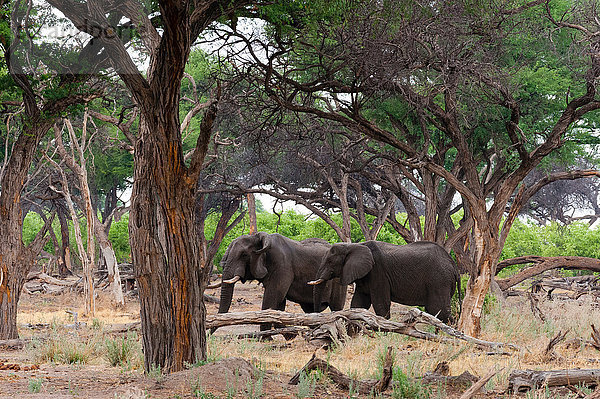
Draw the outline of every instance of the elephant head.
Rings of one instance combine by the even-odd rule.
[[[260,281],[265,278],[268,272],[266,262],[267,253],[271,246],[269,235],[263,232],[259,232],[252,235],[246,235],[236,238],[228,247],[220,263],[223,270],[222,279],[219,313],[227,313],[230,307],[235,283],[238,281],[256,280]]]
[[[347,285],[366,276],[370,272],[374,265],[374,261],[371,251],[368,247],[358,244],[351,244],[343,243],[339,244],[334,244],[324,256],[317,272],[315,280],[307,283],[314,286],[313,297],[315,310],[329,306],[325,300],[326,282],[333,279],[339,279],[341,285]]]

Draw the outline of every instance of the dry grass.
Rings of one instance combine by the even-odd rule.
[[[449,363],[451,375],[457,375],[467,371],[480,377],[492,369],[501,370],[487,385],[488,389],[505,390],[510,372],[515,369],[600,368],[600,352],[584,345],[567,345],[568,341],[577,338],[590,339],[590,323],[600,324],[600,307],[587,295],[577,301],[541,300],[539,306],[547,321],[542,321],[533,315],[527,297],[510,298],[504,303],[493,303],[482,320],[482,338],[491,341],[509,342],[518,345],[523,350],[507,355],[490,355],[467,344],[460,342],[443,344],[418,340],[397,334],[374,333],[371,337],[363,335],[352,338],[342,346],[328,351],[319,350],[318,355],[345,373],[361,379],[378,377],[381,366],[381,357],[388,345],[394,347],[396,368],[410,378],[416,378],[434,369],[439,362],[445,361]],[[63,328],[64,324],[72,323],[72,317],[64,311],[70,309],[82,313],[81,298],[72,294],[62,296],[29,298],[26,304],[20,308],[19,323],[52,323],[57,339],[33,349],[38,359],[44,358],[51,362],[54,354],[60,352],[60,337],[68,337],[71,342],[83,345],[79,350],[87,355],[86,361],[91,364],[107,364],[102,343],[108,338],[101,326],[131,322],[139,319],[139,306],[136,302],[129,303],[125,309],[114,309],[104,297],[99,299],[94,323],[90,318],[80,317],[80,321],[86,322],[88,326],[78,332]],[[299,338],[288,342],[279,337],[269,342],[259,342],[252,340],[239,340],[221,336],[210,336],[208,360],[214,361],[222,358],[241,357],[250,360],[260,368],[278,373],[293,374],[309,360],[315,349]],[[543,356],[549,340],[560,331],[568,331],[566,339],[554,349],[557,355],[553,360]],[[530,398],[559,397],[549,396],[542,390],[530,394]],[[20,335],[34,334],[29,330],[22,330]],[[250,309],[257,307],[254,302]]]

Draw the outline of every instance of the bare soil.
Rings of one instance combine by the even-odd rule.
[[[76,330],[72,325],[74,317],[67,310],[83,313],[83,298],[73,293],[53,295],[36,293],[32,295],[23,294],[19,306],[20,338],[33,339],[33,343],[20,350],[0,349],[0,362],[16,364],[22,368],[33,365],[40,367],[32,371],[0,370],[0,398],[193,398],[223,398],[232,397],[299,398],[299,386],[288,385],[289,378],[309,360],[315,350],[300,337],[288,342],[279,336],[268,342],[231,338],[232,334],[259,330],[257,326],[233,326],[219,329],[209,341],[209,363],[170,375],[144,374],[138,365],[111,367],[99,349],[107,338],[125,335],[110,333],[111,328],[139,320],[139,306],[136,297],[129,297],[125,309],[115,310],[102,292],[98,298],[95,320],[78,317],[85,325]],[[544,349],[555,329],[570,328],[570,337],[590,338],[579,331],[587,331],[585,325],[596,318],[597,299],[585,296],[576,303],[544,303],[539,306],[551,321],[536,321],[525,298],[511,298],[501,307],[509,309],[489,313],[483,339],[511,342],[524,347],[523,351],[509,355],[491,355],[463,344],[451,345],[420,341],[405,337],[377,334],[355,338],[344,347],[330,353],[319,351],[318,355],[343,371],[362,379],[375,377],[379,353],[387,345],[393,346],[396,354],[396,363],[409,377],[417,377],[433,369],[440,360],[449,361],[452,376],[468,371],[481,377],[494,368],[501,371],[487,386],[487,390],[474,397],[483,398],[574,398],[576,394],[564,388],[516,395],[504,392],[508,375],[512,369],[600,368],[600,351],[580,345],[569,346],[567,340],[556,348],[555,356],[543,357]],[[85,362],[78,364],[62,364],[40,359],[41,346],[53,337],[59,341],[96,342],[94,353],[90,353]],[[262,297],[262,287],[248,283],[237,285],[231,311],[259,310]],[[324,378],[317,382],[310,398],[347,398],[352,394],[345,390],[341,390]],[[411,397],[458,398],[466,388],[433,386]],[[288,303],[287,311],[302,313],[298,304]],[[207,302],[207,313],[216,313],[218,305]],[[533,323],[531,328],[518,329],[529,322]],[[218,297],[219,289],[206,292]],[[571,322],[581,326],[581,330],[569,326]],[[393,397],[391,388],[384,397]],[[394,397],[401,397],[397,389]]]

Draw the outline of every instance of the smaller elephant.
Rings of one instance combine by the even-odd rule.
[[[244,235],[237,238],[230,244],[221,262],[223,269],[219,313],[228,313],[231,303],[235,282],[242,281],[257,280],[263,284],[264,290],[262,309],[285,310],[286,300],[298,303],[305,312],[313,312],[315,308],[313,301],[313,289],[307,284],[315,275],[321,259],[327,252],[331,246],[326,240],[312,238],[301,241],[295,241],[279,234],[268,234],[264,232],[259,232],[251,235]],[[342,310],[345,303],[347,286],[331,281],[326,286],[322,300],[326,305],[315,310],[322,311],[328,306],[333,310]],[[268,329],[270,325],[261,325],[261,330]]]
[[[369,241],[362,243],[348,243],[334,244],[324,257],[316,275],[316,279],[308,283],[314,286],[315,304],[322,302],[318,286],[326,282],[339,277],[341,284],[356,283],[355,291],[351,304],[352,308],[368,308],[372,305],[377,315],[389,318],[391,302],[412,305],[424,306],[427,312],[447,323],[451,317],[451,299],[457,286],[460,293],[460,275],[454,261],[444,249],[436,243],[424,241],[411,243],[404,245],[397,245],[376,241]]]

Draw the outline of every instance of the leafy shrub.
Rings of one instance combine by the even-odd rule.
[[[108,361],[110,365],[114,367],[119,366],[131,366],[135,364],[140,350],[138,337],[135,332],[130,332],[124,337],[112,339],[110,338],[105,341],[105,357]]]
[[[83,342],[76,339],[65,339],[59,335],[55,335],[51,339],[40,344],[35,345],[37,360],[61,364],[84,364],[88,362],[90,358],[96,351],[96,342],[93,340]]]

